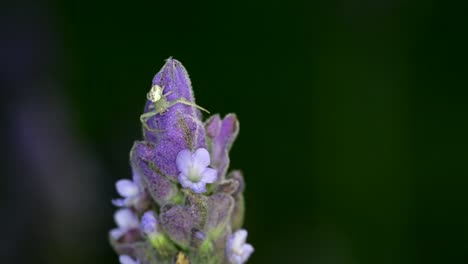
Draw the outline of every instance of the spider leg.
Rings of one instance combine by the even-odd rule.
[[[140,120],[145,129],[151,132],[161,132],[164,130],[159,130],[150,128],[147,123],[148,120],[152,117],[158,114],[158,112],[156,111],[152,111],[145,113],[140,116]]]
[[[168,108],[178,103],[179,103],[195,107],[203,111],[204,111],[209,114],[210,112],[202,107],[195,104],[183,98],[180,98],[169,102],[169,104]]]

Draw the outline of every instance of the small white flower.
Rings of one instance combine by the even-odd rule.
[[[176,161],[177,168],[180,172],[178,179],[181,184],[184,188],[189,188],[196,193],[202,193],[206,192],[206,184],[215,182],[217,178],[217,171],[214,169],[208,167],[211,161],[210,156],[208,152],[205,148],[199,148],[192,154],[188,149],[180,151],[177,156]]]
[[[237,231],[228,237],[227,242],[226,249],[226,253],[227,257],[231,264],[241,264],[245,263],[253,252],[254,248],[249,244],[245,243],[247,236],[247,231],[243,229]]]

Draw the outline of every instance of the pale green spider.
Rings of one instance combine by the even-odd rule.
[[[167,96],[173,92],[171,91],[163,95],[163,87],[158,85],[154,85],[148,93],[146,98],[153,103],[148,108],[153,110],[145,113],[140,116],[140,120],[145,128],[149,131],[154,132],[161,131],[156,129],[152,129],[148,126],[147,121],[152,117],[158,114],[162,114],[169,108],[178,103],[179,103],[195,107],[205,112],[210,113],[209,111],[189,101],[184,98],[179,98],[175,100],[171,101],[167,101]]]

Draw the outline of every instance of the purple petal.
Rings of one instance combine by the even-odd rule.
[[[239,247],[243,244],[245,243],[246,239],[248,234],[246,230],[242,229],[237,231],[233,234],[234,236],[233,243],[233,247]]]
[[[202,176],[201,181],[202,181],[206,183],[212,183],[216,181],[217,177],[217,171],[215,169],[207,168],[202,172],[201,178]]]
[[[118,207],[122,207],[125,206],[126,202],[125,204],[125,199],[113,199],[112,202],[113,205]]]
[[[130,256],[126,255],[121,255],[119,258],[119,262],[122,264],[137,264],[138,262],[132,259]]]
[[[192,155],[190,151],[191,150],[185,149],[179,152],[176,159],[176,164],[179,171],[186,175],[188,174],[188,170],[192,165]]]
[[[110,233],[111,238],[115,240],[117,240],[127,231],[124,229],[119,228],[115,228],[111,230]]]
[[[122,179],[116,182],[116,188],[119,194],[123,197],[129,197],[137,195],[139,191],[138,186],[133,182],[127,179]]]
[[[157,227],[158,223],[156,213],[153,211],[151,210],[144,213],[141,220],[141,228],[144,234],[151,234],[157,232]]]
[[[243,253],[242,256],[244,261],[248,261],[247,260],[254,251],[254,249],[252,245],[248,244],[244,244],[242,248]]]
[[[201,181],[197,183],[193,183],[188,187],[194,191],[196,193],[205,193],[206,191],[206,184],[203,182]]]
[[[179,182],[182,186],[183,188],[187,188],[192,185],[193,181],[192,183],[185,174],[181,173],[180,173],[178,178]]]
[[[228,239],[226,247],[226,251],[228,259],[229,259],[230,263],[235,264],[241,264],[246,262],[254,250],[250,244],[246,244],[245,242],[247,235],[247,231],[242,229],[232,234]]]
[[[195,151],[196,152],[192,155],[193,159],[193,166],[198,167],[196,168],[202,169],[208,167],[210,164],[210,155],[208,151],[204,148],[200,148]]]
[[[139,226],[139,222],[137,216],[129,209],[119,209],[114,215],[114,219],[118,227],[127,228],[138,228]]]

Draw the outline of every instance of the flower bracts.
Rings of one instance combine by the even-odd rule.
[[[212,116],[203,124],[200,110],[206,110],[195,104],[192,88],[187,72],[180,62],[170,58],[153,80],[152,88],[147,96],[148,100],[141,118],[144,140],[135,143],[130,153],[130,159],[133,175],[132,180],[124,179],[117,181],[116,190],[122,198],[114,199],[113,204],[119,208],[114,216],[117,227],[110,231],[111,244],[119,255],[119,259],[122,264],[191,263],[215,264],[222,263],[241,264],[246,262],[253,251],[253,247],[246,243],[247,232],[241,228],[244,216],[244,201],[243,197],[244,181],[240,171],[227,172],[229,165],[229,151],[239,131],[239,122],[234,114],[229,114],[223,119],[218,115]]]

